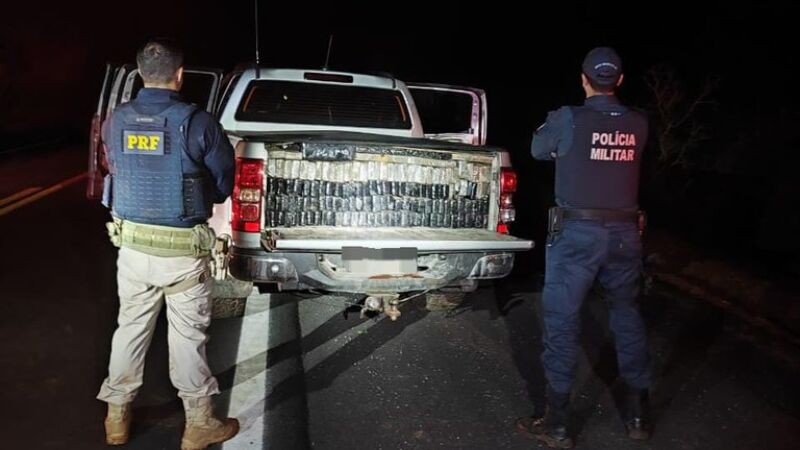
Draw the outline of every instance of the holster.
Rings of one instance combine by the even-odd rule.
[[[548,234],[553,235],[557,234],[563,229],[564,212],[563,208],[557,207],[551,207],[548,211]]]

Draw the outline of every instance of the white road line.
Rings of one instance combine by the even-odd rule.
[[[225,450],[254,449],[263,449],[264,427],[263,415],[265,410],[264,403],[266,397],[267,353],[269,346],[269,326],[270,302],[269,295],[252,295],[247,301],[241,327],[233,386],[231,393],[228,416],[238,418],[241,428],[238,435],[221,446]]]
[[[248,298],[244,317],[241,325],[234,378],[227,415],[240,421],[241,429],[238,435],[222,445],[223,450],[262,450],[267,448],[265,438],[271,434],[280,441],[287,434],[292,434],[285,430],[269,430],[264,427],[277,423],[264,415],[286,413],[286,403],[272,411],[267,402],[271,390],[296,373],[295,361],[290,358],[279,362],[267,370],[267,351],[287,343],[295,339],[306,336],[330,320],[345,320],[337,317],[344,305],[339,301],[325,301],[321,299],[302,301],[297,305],[286,303],[286,294],[254,295]],[[329,339],[302,357],[313,365],[318,364],[345,342],[350,341],[377,323],[373,321],[364,321]],[[293,335],[297,330],[289,322],[295,320],[299,312],[301,319],[302,336]],[[270,319],[274,323],[271,330]]]

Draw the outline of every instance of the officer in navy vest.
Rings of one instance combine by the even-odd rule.
[[[148,224],[187,228],[203,223],[211,216],[213,204],[223,202],[232,191],[233,179],[232,147],[213,116],[191,104],[182,102],[176,90],[147,86],[138,92],[136,99],[117,108],[105,128],[104,141],[107,147],[110,166],[114,169],[111,196],[112,213],[118,218]]]
[[[142,383],[145,356],[152,337],[159,311],[166,305],[171,380],[183,402],[187,420],[180,448],[200,449],[233,437],[238,431],[237,419],[219,419],[214,416],[211,397],[220,392],[206,360],[206,329],[210,323],[212,279],[209,272],[210,252],[216,238],[206,222],[211,215],[213,204],[223,202],[232,194],[234,175],[234,151],[218,122],[208,113],[182,101],[179,95],[184,76],[182,51],[168,40],[152,40],[137,53],[138,72],[145,84],[134,100],[117,108],[102,129],[111,174],[104,192],[104,203],[112,209],[113,222],[107,224],[112,242],[119,247],[117,280],[120,303],[118,327],[113,336],[108,375],[102,385],[97,398],[109,404],[105,421],[106,443],[120,446],[128,441],[131,421],[131,405]]]
[[[112,210],[115,217],[140,223],[180,227],[191,227],[199,223],[203,223],[210,217],[213,197],[209,188],[211,180],[208,171],[202,164],[191,157],[187,147],[187,132],[189,121],[198,109],[192,105],[180,102],[170,91],[150,88],[144,88],[133,102],[121,105],[112,116],[108,143],[113,160]],[[144,107],[160,100],[165,108],[159,111]]]
[[[647,391],[652,381],[644,325],[637,306],[642,265],[640,236],[643,220],[638,203],[640,167],[648,130],[647,118],[643,113],[621,104],[614,92],[623,80],[621,59],[613,49],[602,47],[591,50],[584,59],[581,78],[586,100],[582,106],[566,106],[549,113],[546,121],[534,134],[531,150],[535,159],[555,161],[555,198],[557,206],[550,211],[546,263],[545,284],[542,296],[544,347],[542,361],[547,381],[547,406],[545,416],[519,419],[517,425],[553,448],[572,448],[573,442],[567,427],[569,412],[569,398],[575,376],[579,344],[581,305],[596,280],[600,282],[609,310],[610,327],[614,335],[620,373],[627,385],[624,415],[628,436],[633,439],[648,439],[650,432],[647,407]]]

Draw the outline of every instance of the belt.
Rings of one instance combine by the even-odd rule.
[[[144,224],[114,218],[113,222],[107,223],[107,227],[112,243],[118,247],[127,247],[151,255],[167,257],[188,256],[201,257],[209,255],[215,241],[214,231],[204,224],[190,228],[181,228]]]
[[[593,220],[603,222],[639,222],[640,211],[629,211],[601,209],[563,208],[563,220]]]

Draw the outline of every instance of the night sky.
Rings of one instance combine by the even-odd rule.
[[[667,63],[677,68],[689,84],[703,82],[708,75],[721,78],[720,93],[746,111],[792,106],[787,95],[797,95],[790,86],[796,77],[797,60],[795,20],[800,7],[766,2],[747,2],[739,8],[729,2],[657,3],[624,8],[622,3],[596,2],[559,7],[532,5],[524,9],[510,2],[440,4],[388,3],[375,7],[343,6],[342,2],[309,3],[297,2],[297,6],[276,8],[276,2],[262,1],[260,14],[262,58],[264,66],[322,67],[329,35],[334,34],[331,68],[346,70],[391,72],[401,79],[471,84],[486,88],[503,120],[492,120],[492,139],[507,144],[508,116],[515,116],[513,127],[540,121],[546,111],[566,102],[580,102],[579,66],[585,51],[596,45],[613,45],[622,53],[629,81],[622,93],[633,101],[643,100],[641,80],[644,70],[656,63]],[[19,2],[11,8],[17,14],[3,14],[0,48],[4,82],[27,88],[35,83],[39,92],[25,92],[25,102],[46,99],[52,88],[66,91],[76,111],[85,113],[99,86],[103,61],[132,61],[136,49],[148,36],[173,36],[184,44],[189,64],[227,68],[253,59],[253,3],[249,1],[220,2],[208,0],[151,2],[116,2],[92,0],[80,2]]]
[[[556,6],[537,1],[522,9],[517,2],[429,3],[379,2],[380,6],[358,7],[338,2],[312,3],[260,2],[262,64],[267,67],[322,67],[329,35],[334,34],[331,69],[391,73],[403,80],[473,85],[487,90],[489,98],[489,142],[508,148],[519,171],[547,181],[550,169],[530,161],[527,150],[532,130],[544,120],[547,111],[566,103],[581,103],[580,64],[587,50],[597,45],[616,46],[625,64],[626,82],[620,94],[628,102],[651,110],[653,97],[644,84],[645,71],[658,64],[673,70],[684,94],[690,97],[712,79],[716,83],[708,104],[699,109],[695,118],[706,127],[705,140],[682,175],[680,198],[695,198],[697,209],[709,201],[731,214],[724,219],[728,224],[737,213],[745,217],[751,234],[762,232],[766,212],[799,194],[793,175],[798,161],[797,26],[799,7],[777,2],[708,3],[638,2],[632,7],[619,2],[555,2]],[[149,36],[175,37],[185,46],[186,64],[225,68],[253,60],[253,3],[249,1],[212,1],[108,2],[92,0],[81,2],[25,2],[8,7],[0,19],[0,97],[4,106],[0,118],[0,132],[7,134],[62,127],[85,135],[99,89],[104,61],[132,62],[137,47]],[[703,191],[720,190],[720,181],[743,193],[741,212],[725,198],[697,198],[698,193],[685,192],[687,184]],[[542,207],[550,193],[545,189],[531,195],[529,200]],[[785,220],[778,226],[791,228],[795,222]]]

